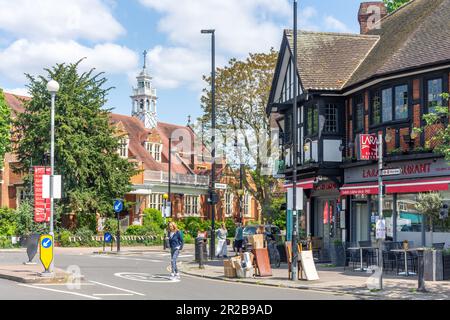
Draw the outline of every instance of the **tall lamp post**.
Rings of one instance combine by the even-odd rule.
[[[215,204],[216,200],[215,191],[215,135],[216,121],[215,98],[215,29],[204,29],[200,31],[203,34],[211,34],[211,54],[212,58],[211,75],[211,126],[212,132],[211,145],[212,153],[211,151],[212,160],[211,177],[210,194],[211,216],[211,230],[210,253],[210,257],[212,261],[215,256]]]
[[[297,190],[296,186],[297,182],[297,170],[298,150],[297,146],[298,130],[297,101],[298,89],[297,72],[294,72],[293,97],[294,95],[293,104],[293,153],[293,174],[292,181],[293,185],[292,196],[292,213],[293,219],[292,242],[291,240],[292,247],[291,280],[296,281],[298,280],[298,249],[297,245],[298,241],[298,227],[297,204]],[[294,70],[297,70],[297,1],[294,0],[293,5],[293,16],[294,20],[293,33],[293,58]]]
[[[51,141],[50,160],[51,164],[50,185],[50,230],[49,234],[54,238],[54,196],[53,192],[54,184],[54,154],[55,126],[54,121],[55,123],[55,102],[56,94],[59,90],[60,86],[59,83],[54,80],[52,80],[47,83],[47,89],[51,95]],[[53,273],[54,267],[54,261],[51,262],[48,272]]]

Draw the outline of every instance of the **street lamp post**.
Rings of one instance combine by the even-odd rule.
[[[60,89],[59,83],[54,80],[52,80],[47,83],[47,89],[51,95],[51,141],[50,160],[51,164],[50,185],[50,228],[49,233],[54,239],[54,196],[53,192],[54,184],[54,151],[55,129],[55,124],[54,126],[55,119],[55,102],[56,94]],[[54,262],[52,261],[49,268],[49,272],[52,273],[54,269]]]
[[[167,202],[169,198],[169,196],[166,192],[163,196],[164,202],[163,217],[164,221],[164,225],[166,226],[164,230],[163,249],[165,250],[168,248],[167,243],[167,233],[166,218],[167,206]]]
[[[293,95],[294,96],[293,103],[293,174],[292,181],[293,185],[292,196],[292,213],[293,219],[292,242],[291,240],[292,248],[291,276],[293,281],[298,281],[298,250],[297,246],[298,240],[298,227],[296,183],[297,185],[297,169],[298,151],[297,144],[298,130],[297,101],[298,89],[297,72],[294,72]],[[297,70],[297,1],[294,0],[293,7],[294,24],[293,29],[293,58],[294,70]]]
[[[212,132],[211,145],[212,166],[211,171],[211,184],[210,188],[211,210],[211,230],[210,253],[210,257],[212,261],[215,256],[215,202],[216,198],[214,194],[215,194],[215,135],[216,121],[215,98],[215,30],[213,29],[201,30],[201,34],[211,34],[211,54],[212,58],[211,75],[211,128]]]

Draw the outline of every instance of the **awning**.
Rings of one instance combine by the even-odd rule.
[[[133,190],[128,193],[128,194],[135,195],[150,195],[152,192],[152,190],[148,189],[135,189],[137,190]]]
[[[450,177],[444,177],[442,178],[405,180],[395,181],[384,181],[383,183],[386,187],[386,194],[403,193],[412,193],[436,191],[444,191],[449,190]],[[377,182],[369,182],[371,183],[355,184],[345,184],[340,190],[341,195],[351,195],[366,194],[364,195],[378,194],[378,186]]]
[[[305,179],[298,181],[297,182],[296,187],[302,188],[305,189],[313,189],[315,180],[314,178],[307,178],[309,179]],[[293,183],[284,185],[284,188],[287,189],[293,188]]]

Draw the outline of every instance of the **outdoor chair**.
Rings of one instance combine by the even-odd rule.
[[[383,257],[383,269],[387,272],[391,271],[393,272],[395,268],[396,270],[396,265],[397,261],[395,253],[390,250],[397,248],[397,244],[394,242],[387,242],[386,241],[384,250],[382,251]]]
[[[354,269],[357,267],[355,266],[360,264],[360,251],[358,250],[349,250],[348,248],[354,247],[358,247],[356,243],[348,242],[346,244],[346,262],[344,268],[344,272],[346,268],[346,267],[350,267],[353,269]]]
[[[374,249],[364,249],[363,252],[363,261],[365,258],[366,266],[368,267],[371,265],[376,264],[377,257],[376,254],[376,250]],[[369,240],[367,241],[360,241],[358,242],[360,247],[370,247],[372,246],[372,242]]]

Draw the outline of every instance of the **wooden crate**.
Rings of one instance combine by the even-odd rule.
[[[237,277],[236,270],[234,267],[233,262],[230,260],[224,260],[224,273],[225,277],[231,278],[235,278]]]

